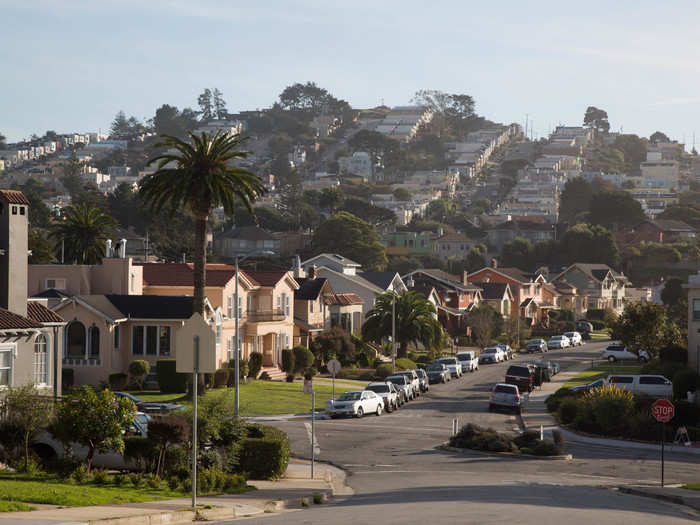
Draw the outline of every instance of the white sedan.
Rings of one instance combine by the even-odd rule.
[[[378,417],[384,411],[384,404],[382,398],[372,391],[365,390],[363,391],[352,391],[343,393],[335,400],[330,400],[326,402],[326,413],[332,418],[345,415],[361,418],[365,414],[375,413]]]
[[[551,337],[547,343],[548,349],[563,349],[571,346],[569,338],[565,335],[558,335]]]

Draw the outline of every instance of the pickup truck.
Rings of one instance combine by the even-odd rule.
[[[532,391],[534,387],[534,377],[529,367],[520,365],[511,365],[508,369],[505,376],[505,383],[518,386],[519,392],[526,392],[528,393]]]
[[[665,377],[660,375],[635,375],[617,374],[607,376],[606,381],[607,384],[614,384],[618,387],[629,391],[635,394],[646,394],[655,397],[673,398],[673,383]]]

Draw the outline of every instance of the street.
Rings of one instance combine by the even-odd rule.
[[[458,418],[460,426],[469,421],[501,431],[519,429],[520,417],[506,413],[489,413],[487,407],[488,394],[494,383],[503,380],[505,369],[513,362],[538,360],[541,355],[517,356],[512,362],[480,366],[480,370],[443,385],[432,385],[431,390],[394,413],[360,419],[322,420],[316,422],[317,458],[344,467],[350,474],[348,482],[357,494],[348,498],[336,498],[332,503],[301,513],[285,514],[288,523],[377,523],[416,523],[493,522],[540,523],[545,519],[561,519],[571,523],[589,523],[596,520],[606,523],[633,520],[637,523],[680,523],[698,518],[691,511],[670,504],[618,493],[610,488],[622,484],[659,482],[658,452],[567,443],[566,452],[574,455],[574,461],[527,460],[488,456],[477,453],[452,453],[434,449],[449,438],[453,418]],[[669,452],[666,457],[666,481],[670,484],[698,480],[700,458]],[[559,362],[563,372],[581,361],[596,358],[607,343],[599,342],[572,349],[548,352],[544,357]],[[303,421],[274,422],[289,434],[294,456],[310,457],[310,439]],[[270,517],[256,523],[272,523],[280,518]]]

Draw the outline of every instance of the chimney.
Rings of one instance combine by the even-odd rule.
[[[28,279],[28,226],[29,202],[22,192],[13,190],[0,190],[0,306],[18,315],[27,316]]]
[[[299,255],[295,255],[293,258],[292,270],[295,278],[301,278],[306,277],[306,273],[301,266],[301,261]]]
[[[468,273],[467,271],[463,271],[462,280],[462,284],[466,286],[468,283]]]
[[[496,258],[492,258],[491,261],[491,266],[493,269],[497,269],[498,267],[498,262]]]
[[[109,238],[106,242],[106,250],[105,257],[107,258],[111,258],[113,254],[112,247],[112,240],[110,239]]]
[[[315,265],[311,265],[309,268],[307,273],[308,273],[307,277],[311,279],[315,279],[317,276],[317,266]]]
[[[119,247],[119,257],[123,259],[126,258],[126,250],[127,240],[123,238],[123,239],[120,240]]]

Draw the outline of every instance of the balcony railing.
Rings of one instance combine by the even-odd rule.
[[[284,321],[286,317],[284,311],[280,309],[276,309],[272,310],[263,310],[247,311],[247,320],[251,322],[265,322]]]
[[[101,358],[91,358],[87,359],[83,358],[75,358],[67,357],[63,359],[63,365],[76,366],[101,366]]]

